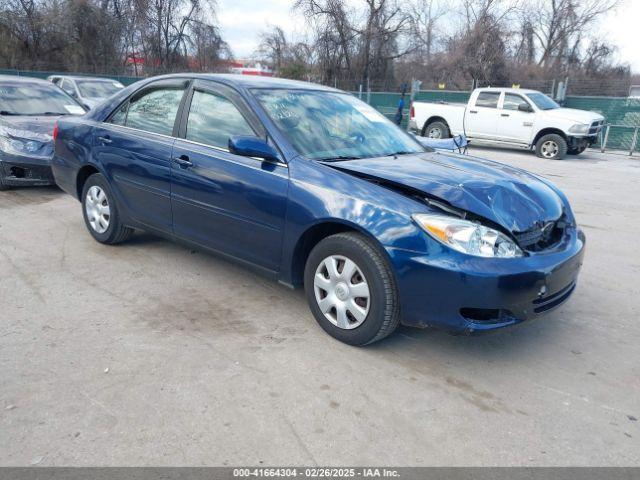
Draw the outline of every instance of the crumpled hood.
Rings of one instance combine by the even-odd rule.
[[[28,153],[21,153],[21,155],[34,158],[44,158],[49,159],[53,156],[54,146],[52,134],[55,122],[60,116],[0,116],[0,135],[8,136],[11,138],[27,141],[36,141],[38,146],[33,150]]]
[[[453,206],[490,220],[513,232],[523,232],[535,227],[539,227],[542,223],[559,219],[563,213],[563,202],[553,189],[533,175],[522,170],[498,163],[472,157],[442,153],[422,153],[420,154],[336,162],[329,165],[344,171],[351,172],[375,179],[389,181],[422,192],[428,197],[441,199]]]
[[[43,142],[52,140],[52,134],[55,122],[60,116],[7,116],[0,116],[0,129],[4,128],[9,134],[22,138],[38,140]]]
[[[594,122],[604,120],[604,117],[595,112],[568,108],[559,108],[557,109],[545,110],[544,114],[549,117],[571,121],[583,124],[590,124]]]

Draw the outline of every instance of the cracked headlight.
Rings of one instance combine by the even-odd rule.
[[[0,150],[10,154],[19,155],[29,155],[38,152],[42,146],[41,142],[33,140],[23,139],[16,138],[5,134],[0,133]]]
[[[589,132],[590,126],[589,124],[576,124],[569,128],[569,133],[578,134],[585,134]]]
[[[431,236],[435,239],[453,249],[466,254],[483,257],[504,258],[511,258],[524,256],[522,250],[508,237],[499,231],[474,222],[450,216],[434,214],[416,214],[411,217]]]

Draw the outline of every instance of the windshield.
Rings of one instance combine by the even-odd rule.
[[[32,83],[18,84],[15,83],[11,84],[0,84],[0,115],[55,115],[84,114],[85,110],[75,100],[53,84],[40,84]]]
[[[82,97],[89,98],[103,98],[108,97],[125,87],[118,82],[112,81],[81,80],[77,80],[76,83]]]
[[[547,96],[541,93],[530,93],[526,95],[539,109],[544,110],[548,110],[560,108],[560,106],[553,100]]]
[[[254,94],[281,131],[301,154],[312,159],[333,160],[374,157],[398,154],[425,152],[424,148],[402,130],[373,108],[349,94],[334,92],[273,89],[275,90],[254,90]]]

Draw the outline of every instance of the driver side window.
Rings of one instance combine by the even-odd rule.
[[[241,113],[232,102],[223,96],[212,93],[194,90],[188,117],[185,138],[195,142],[216,147],[227,149],[229,137],[235,135],[244,135],[255,136],[254,132]]]
[[[528,103],[520,96],[513,94],[506,93],[504,98],[503,105],[503,109],[508,110],[518,110],[519,105]]]

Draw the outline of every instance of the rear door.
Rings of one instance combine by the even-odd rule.
[[[520,111],[518,107],[522,104],[530,105],[522,95],[511,93],[505,93],[501,106],[498,127],[500,139],[515,143],[528,144],[532,137],[533,127],[535,114],[533,110],[530,112]]]
[[[174,146],[172,169],[172,204],[175,235],[228,254],[274,272],[279,268],[288,189],[288,169],[285,163],[269,161],[231,154],[227,148],[230,135],[252,135],[267,139],[265,130],[255,115],[238,93],[228,87],[208,81],[195,81],[185,107],[179,137]]]
[[[498,108],[501,92],[497,91],[480,91],[473,106],[468,106],[465,115],[464,123],[467,136],[480,139],[496,139],[497,135],[499,114]]]
[[[177,115],[188,85],[188,81],[171,79],[153,83],[136,92],[120,106],[107,121],[94,128],[94,143],[93,154],[104,168],[120,202],[129,216],[146,226],[170,232],[172,227],[170,191],[171,165],[171,153],[174,142],[174,128],[177,132]]]

